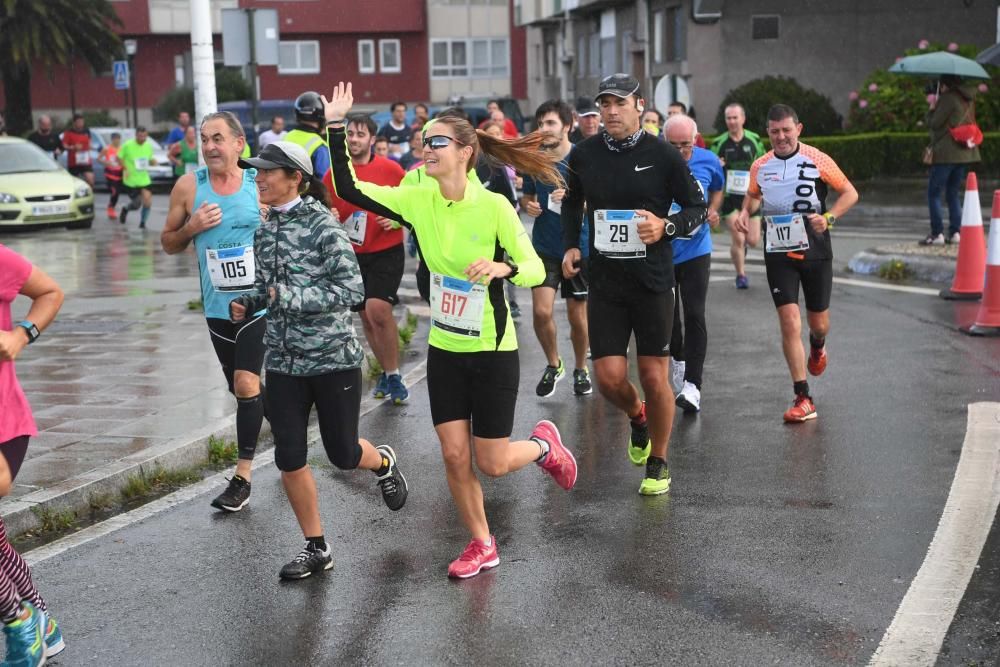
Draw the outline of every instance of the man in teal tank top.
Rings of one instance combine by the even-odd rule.
[[[229,303],[252,289],[255,275],[254,235],[260,224],[260,210],[254,170],[239,169],[237,162],[246,144],[243,129],[238,119],[228,111],[206,115],[201,125],[202,152],[206,166],[180,177],[172,190],[167,218],[160,242],[168,255],[184,252],[193,240],[198,262],[204,311],[211,337],[230,390],[237,398],[237,433],[238,459],[236,472],[225,491],[212,501],[212,506],[227,512],[237,512],[247,504],[250,494],[251,465],[264,415],[264,388],[260,379],[265,349],[263,339],[265,328],[264,312],[257,313],[238,324],[231,323],[229,315]]]

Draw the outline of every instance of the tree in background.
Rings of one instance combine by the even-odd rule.
[[[891,73],[886,68],[873,71],[864,81],[859,89],[850,93],[850,107],[847,130],[853,133],[885,131],[902,132],[921,131],[925,129],[924,121],[935,87],[931,76],[924,77]],[[976,121],[984,131],[1000,129],[1000,96],[991,91],[1000,90],[1000,68],[984,66],[993,77],[992,81],[969,82],[979,86],[979,94],[976,99]],[[922,39],[915,48],[906,50],[905,56],[916,55],[940,51],[948,51],[974,60],[980,49],[973,45],[931,43]]]
[[[0,76],[3,80],[6,107],[5,114],[8,132],[15,135],[23,134],[32,128],[31,80],[33,64],[40,62],[45,65],[66,64],[80,56],[97,71],[108,71],[112,59],[123,51],[121,42],[113,28],[122,25],[109,0],[0,0]]]
[[[240,67],[230,67],[216,66],[215,70],[216,84],[216,95],[218,103],[249,100],[252,92],[250,84],[243,76]],[[160,121],[171,120],[175,119],[180,111],[188,111],[194,118],[194,93],[191,87],[179,87],[168,92],[164,95],[153,109],[154,121]]]
[[[807,135],[827,135],[839,132],[843,126],[841,116],[835,111],[829,98],[813,90],[802,87],[794,78],[767,76],[746,83],[730,91],[723,99],[714,122],[715,127],[725,131],[724,111],[726,106],[735,102],[742,104],[746,110],[746,128],[765,136],[767,127],[766,116],[769,109],[773,104],[780,103],[788,104],[796,111]]]

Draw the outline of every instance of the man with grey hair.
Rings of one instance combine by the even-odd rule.
[[[198,261],[204,310],[210,335],[230,391],[237,399],[236,423],[238,456],[236,471],[225,491],[212,501],[212,506],[227,512],[238,512],[247,504],[250,494],[251,465],[264,415],[264,389],[260,377],[264,356],[265,311],[250,314],[237,325],[230,320],[229,303],[253,289],[256,265],[253,244],[261,217],[254,169],[242,170],[237,163],[245,145],[245,135],[239,120],[229,111],[206,115],[201,125],[201,146],[206,166],[180,177],[172,190],[167,218],[161,237],[161,245],[168,254],[182,253],[193,241]]]
[[[675,292],[672,335],[670,341],[671,367],[671,382],[676,395],[676,403],[686,413],[700,412],[702,374],[707,347],[707,330],[705,310],[709,281],[712,246],[712,236],[708,227],[716,228],[720,222],[719,211],[723,198],[723,170],[717,156],[708,150],[694,146],[698,132],[696,122],[686,115],[678,114],[667,118],[664,128],[664,135],[667,141],[681,153],[708,203],[707,225],[703,223],[687,235],[672,239]],[[671,212],[679,211],[680,207],[675,204]]]

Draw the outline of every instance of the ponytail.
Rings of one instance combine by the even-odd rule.
[[[539,130],[517,139],[497,139],[481,130],[475,130],[467,120],[453,115],[439,117],[431,122],[445,124],[451,127],[457,140],[462,144],[473,148],[469,168],[475,168],[480,152],[495,166],[510,165],[517,171],[531,176],[553,187],[565,187],[565,182],[557,166],[558,160],[555,156],[541,148],[546,138]]]
[[[547,138],[542,132],[537,131],[515,139],[498,139],[481,130],[476,130],[479,148],[487,159],[497,165],[511,165],[517,172],[529,175],[553,187],[564,188],[566,185],[561,173],[556,166],[558,160],[549,152],[542,150],[542,146]]]
[[[298,191],[300,196],[309,196],[321,203],[328,209],[332,209],[333,205],[332,198],[329,191],[321,179],[315,176],[309,176],[304,172],[287,168],[283,168],[286,174],[290,177],[297,172],[301,175],[301,179]]]

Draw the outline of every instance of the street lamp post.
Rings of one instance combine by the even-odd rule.
[[[129,66],[130,88],[129,92],[132,100],[132,107],[133,123],[137,128],[139,125],[137,111],[137,97],[134,58],[137,52],[138,43],[136,39],[125,39],[124,44]]]

